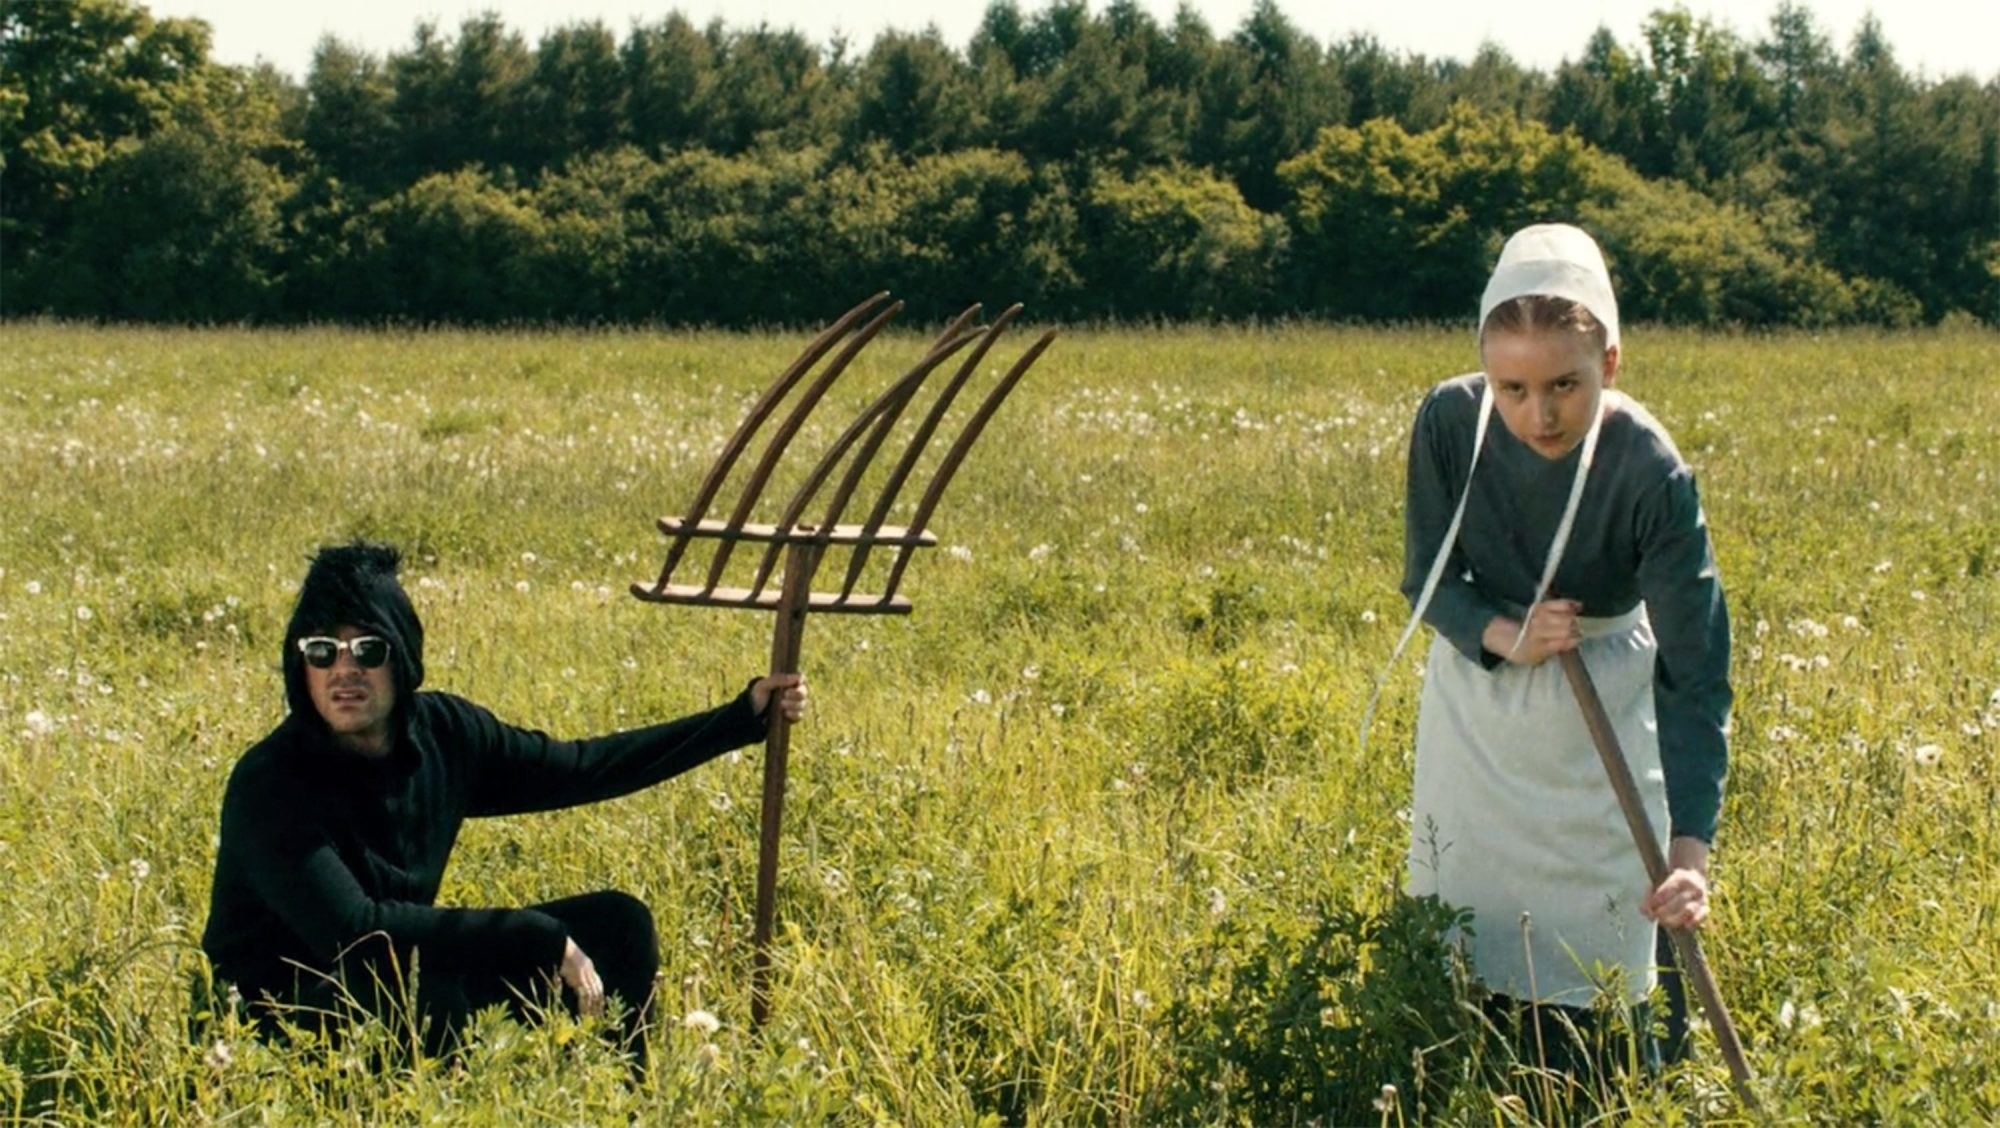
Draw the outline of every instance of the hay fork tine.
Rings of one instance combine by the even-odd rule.
[[[800,379],[865,312],[889,296],[886,291],[876,294],[853,307],[814,338],[763,394],[732,436],[702,484],[687,511],[688,529],[696,528],[707,514],[708,508],[752,438],[780,401]],[[687,549],[692,537],[684,533],[672,540],[655,591],[665,586]]]
[[[774,434],[745,485],[743,494],[727,523],[732,527],[742,527],[762,493],[779,459],[825,394],[852,361],[904,307],[904,302],[894,301],[857,332],[806,390]],[[735,545],[733,540],[725,539],[718,545],[707,579],[707,586],[712,588],[719,583]]]
[[[999,337],[1023,308],[1017,303],[1001,313],[987,329],[982,339],[942,390],[891,473],[864,527],[869,534],[882,527],[901,490],[955,399]],[[843,597],[850,596],[864,569],[872,546],[864,540],[852,554],[840,591]]]
[[[830,447],[787,504],[777,524],[782,528],[795,527],[810,501],[865,430],[868,434],[843,478],[822,529],[833,526],[856,485],[888,434],[922,384],[942,362],[981,334],[963,333],[948,341],[941,339],[915,366],[863,411]],[[781,546],[775,542],[768,546],[751,585],[752,590],[762,592],[781,553]],[[976,312],[976,307],[962,315],[947,331],[957,329]]]
[[[909,528],[914,532],[922,532],[959,467],[988,422],[1032,365],[1055,339],[1056,331],[1048,330],[1024,353],[987,396],[945,456],[910,521]],[[913,552],[912,545],[898,550],[881,598],[884,603],[893,598]]]

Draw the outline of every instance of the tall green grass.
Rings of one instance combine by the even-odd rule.
[[[399,1032],[365,1029],[344,1053],[273,1052],[230,1027],[196,1042],[186,1035],[222,787],[234,758],[282,715],[276,646],[307,553],[359,534],[398,541],[428,634],[430,685],[467,694],[517,722],[577,736],[690,710],[730,695],[767,660],[763,617],[642,604],[625,589],[658,573],[656,517],[677,512],[752,398],[802,343],[795,336],[162,331],[0,326],[0,971],[0,1118],[35,1123],[698,1121],[1491,1123],[1738,1116],[1709,1043],[1665,1079],[1565,1099],[1475,1036],[1435,940],[1436,914],[1398,898],[1416,678],[1397,669],[1365,759],[1356,747],[1358,712],[1399,628],[1400,482],[1410,412],[1429,383],[1474,364],[1468,333],[1299,329],[1072,332],[1058,341],[975,452],[908,581],[912,619],[813,618],[804,647],[815,712],[797,735],[784,848],[775,1018],[761,1037],[746,1030],[759,754],[752,748],[642,795],[589,809],[469,825],[446,881],[447,903],[519,903],[611,884],[643,896],[658,913],[666,967],[652,1078],[630,1089],[619,1061],[565,1020],[530,1030],[493,1017],[461,1062],[410,1061],[370,1049]],[[1994,335],[1708,336],[1639,328],[1622,384],[1663,418],[1699,471],[1736,624],[1738,705],[1709,950],[1778,1120],[1823,1123],[1985,1123],[2000,1117],[2000,629]],[[838,406],[850,409],[922,347],[914,334],[872,347]],[[714,1033],[679,1020],[700,1009],[721,1019]]]

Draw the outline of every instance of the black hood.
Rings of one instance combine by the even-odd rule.
[[[346,545],[323,546],[312,559],[284,637],[282,659],[287,700],[294,717],[323,727],[306,685],[304,661],[295,644],[302,637],[330,634],[340,627],[350,626],[386,637],[391,644],[390,663],[396,694],[396,713],[400,717],[424,679],[422,623],[397,576],[401,553],[391,546],[357,540]]]

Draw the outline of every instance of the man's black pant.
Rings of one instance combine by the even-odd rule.
[[[615,1041],[644,1068],[647,1053],[643,1030],[650,1019],[654,981],[659,968],[658,943],[651,911],[637,899],[618,891],[603,891],[530,906],[561,921],[576,944],[591,959],[609,997],[616,996],[624,1005]],[[498,952],[487,959],[489,970],[471,974],[424,961],[419,953],[415,990],[416,1024],[427,1052],[438,1056],[457,1047],[472,1016],[490,1006],[501,1005],[525,1022],[557,1004],[577,1014],[576,994],[557,979],[559,968]],[[368,937],[357,942],[342,959],[339,975],[300,981],[291,992],[277,993],[277,1006],[262,998],[244,1000],[260,1039],[284,1042],[284,1022],[333,1034],[357,1006],[381,1017],[396,1029],[409,1019],[408,965],[391,949],[385,937]]]

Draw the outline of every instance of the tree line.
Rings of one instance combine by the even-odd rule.
[[[1552,73],[1525,68],[1491,45],[1466,62],[1391,51],[1367,35],[1319,43],[1267,0],[1225,35],[1186,8],[1164,25],[1131,1],[1056,0],[1038,11],[996,0],[962,50],[930,30],[820,46],[789,30],[696,25],[676,14],[617,33],[600,23],[571,23],[530,42],[489,14],[449,32],[420,23],[408,47],[381,58],[325,38],[304,78],[213,62],[205,23],[155,17],[130,0],[0,0],[0,314],[171,321],[768,324],[817,322],[858,295],[889,287],[930,315],[977,300],[1022,300],[1044,318],[1461,319],[1502,235],[1524,222],[1565,218],[1593,228],[1611,256],[1627,317],[1706,325],[1919,324],[1972,317],[2000,325],[2000,79],[1911,74],[1870,18],[1843,51],[1802,5],[1786,3],[1754,39],[1677,8],[1655,11],[1634,43],[1601,30]]]

